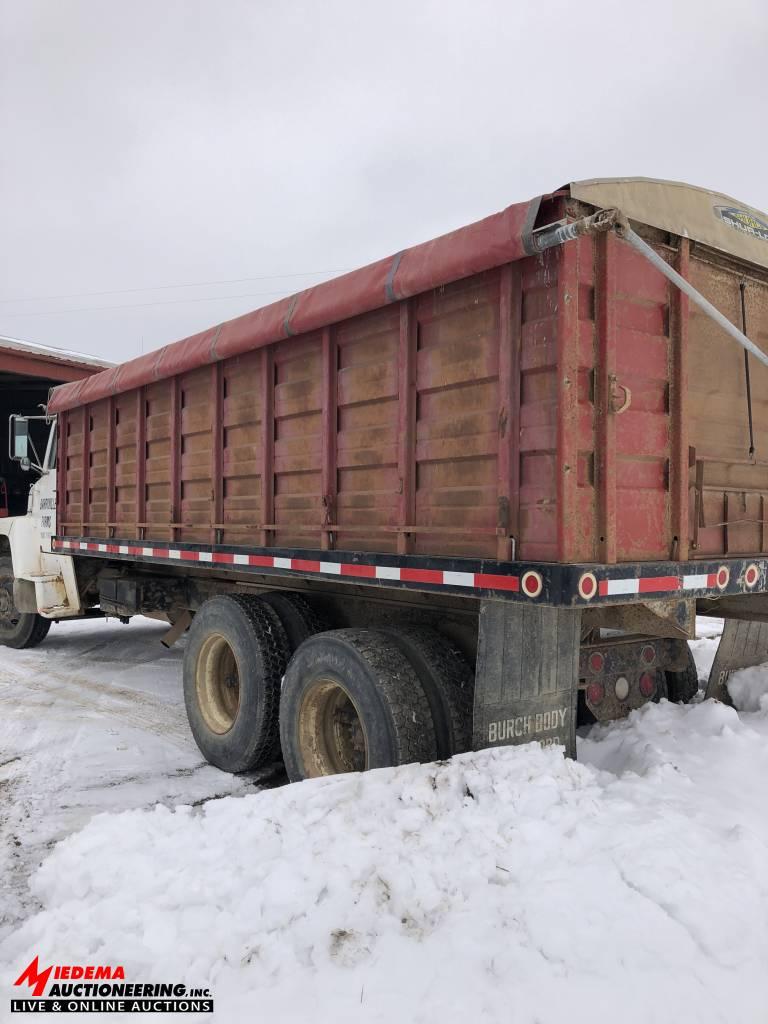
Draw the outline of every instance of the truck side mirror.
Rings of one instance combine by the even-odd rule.
[[[20,463],[21,468],[26,470],[30,469],[29,448],[29,436],[28,421],[26,417],[14,414],[9,417],[9,455],[11,459]]]

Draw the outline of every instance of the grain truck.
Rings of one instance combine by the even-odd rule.
[[[0,520],[1,540],[13,563],[13,601],[0,630],[9,647],[38,643],[48,622],[91,614],[164,616],[169,644],[184,636],[183,689],[191,731],[205,758],[229,772],[246,771],[283,757],[290,780],[451,756],[466,749],[538,741],[575,755],[577,726],[620,718],[650,700],[690,701],[699,686],[688,647],[698,611],[728,620],[707,692],[726,700],[725,680],[732,668],[768,659],[766,517],[768,487],[768,216],[724,195],[676,183],[637,178],[579,181],[115,367],[52,391],[46,411],[50,432],[44,458],[30,459],[26,417],[11,417],[11,455],[38,473],[27,514]]]

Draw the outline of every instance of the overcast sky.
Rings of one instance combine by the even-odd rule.
[[[339,271],[349,269],[575,179],[606,175],[639,175],[684,180],[721,191],[768,210],[768,147],[765,128],[768,99],[768,3],[764,0],[591,0],[518,3],[508,0],[389,0],[385,3],[345,0],[0,0],[0,334],[77,349],[109,359],[123,360],[266,303]]]

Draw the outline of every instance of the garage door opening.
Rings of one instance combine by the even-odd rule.
[[[83,379],[114,364],[90,356],[0,336],[0,515],[16,516],[26,514],[29,491],[39,475],[33,470],[25,471],[9,455],[9,417],[13,414],[32,416],[43,416],[51,388],[63,383]],[[44,456],[49,430],[47,424],[43,420],[30,422],[30,438],[40,458]]]
[[[0,482],[0,514],[3,510],[3,482],[7,501],[7,514],[13,516],[26,513],[29,489],[38,477],[35,471],[23,471],[17,461],[11,460],[9,453],[9,416],[14,413],[29,416],[36,416],[44,413],[49,389],[59,382],[50,379],[29,377],[0,370]],[[49,427],[42,421],[30,423],[30,438],[41,459],[44,455]]]

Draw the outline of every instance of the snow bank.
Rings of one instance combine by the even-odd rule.
[[[697,668],[698,677],[701,687],[705,689],[711,666],[717,651],[724,623],[723,619],[712,617],[696,616],[696,640],[688,642]]]
[[[59,844],[32,881],[43,908],[0,947],[8,979],[37,952],[43,962],[122,962],[129,980],[180,980],[213,988],[219,1021],[377,1021],[632,1022],[750,1022],[762,1021],[768,1001],[768,710],[747,716],[711,701],[685,708],[662,702],[581,741],[579,764],[535,745],[465,755],[450,762],[325,779],[205,805],[97,816],[82,831]]]
[[[768,712],[768,664],[756,667],[746,668],[734,673],[727,683],[729,694],[735,705],[740,710],[749,712],[762,711]]]

